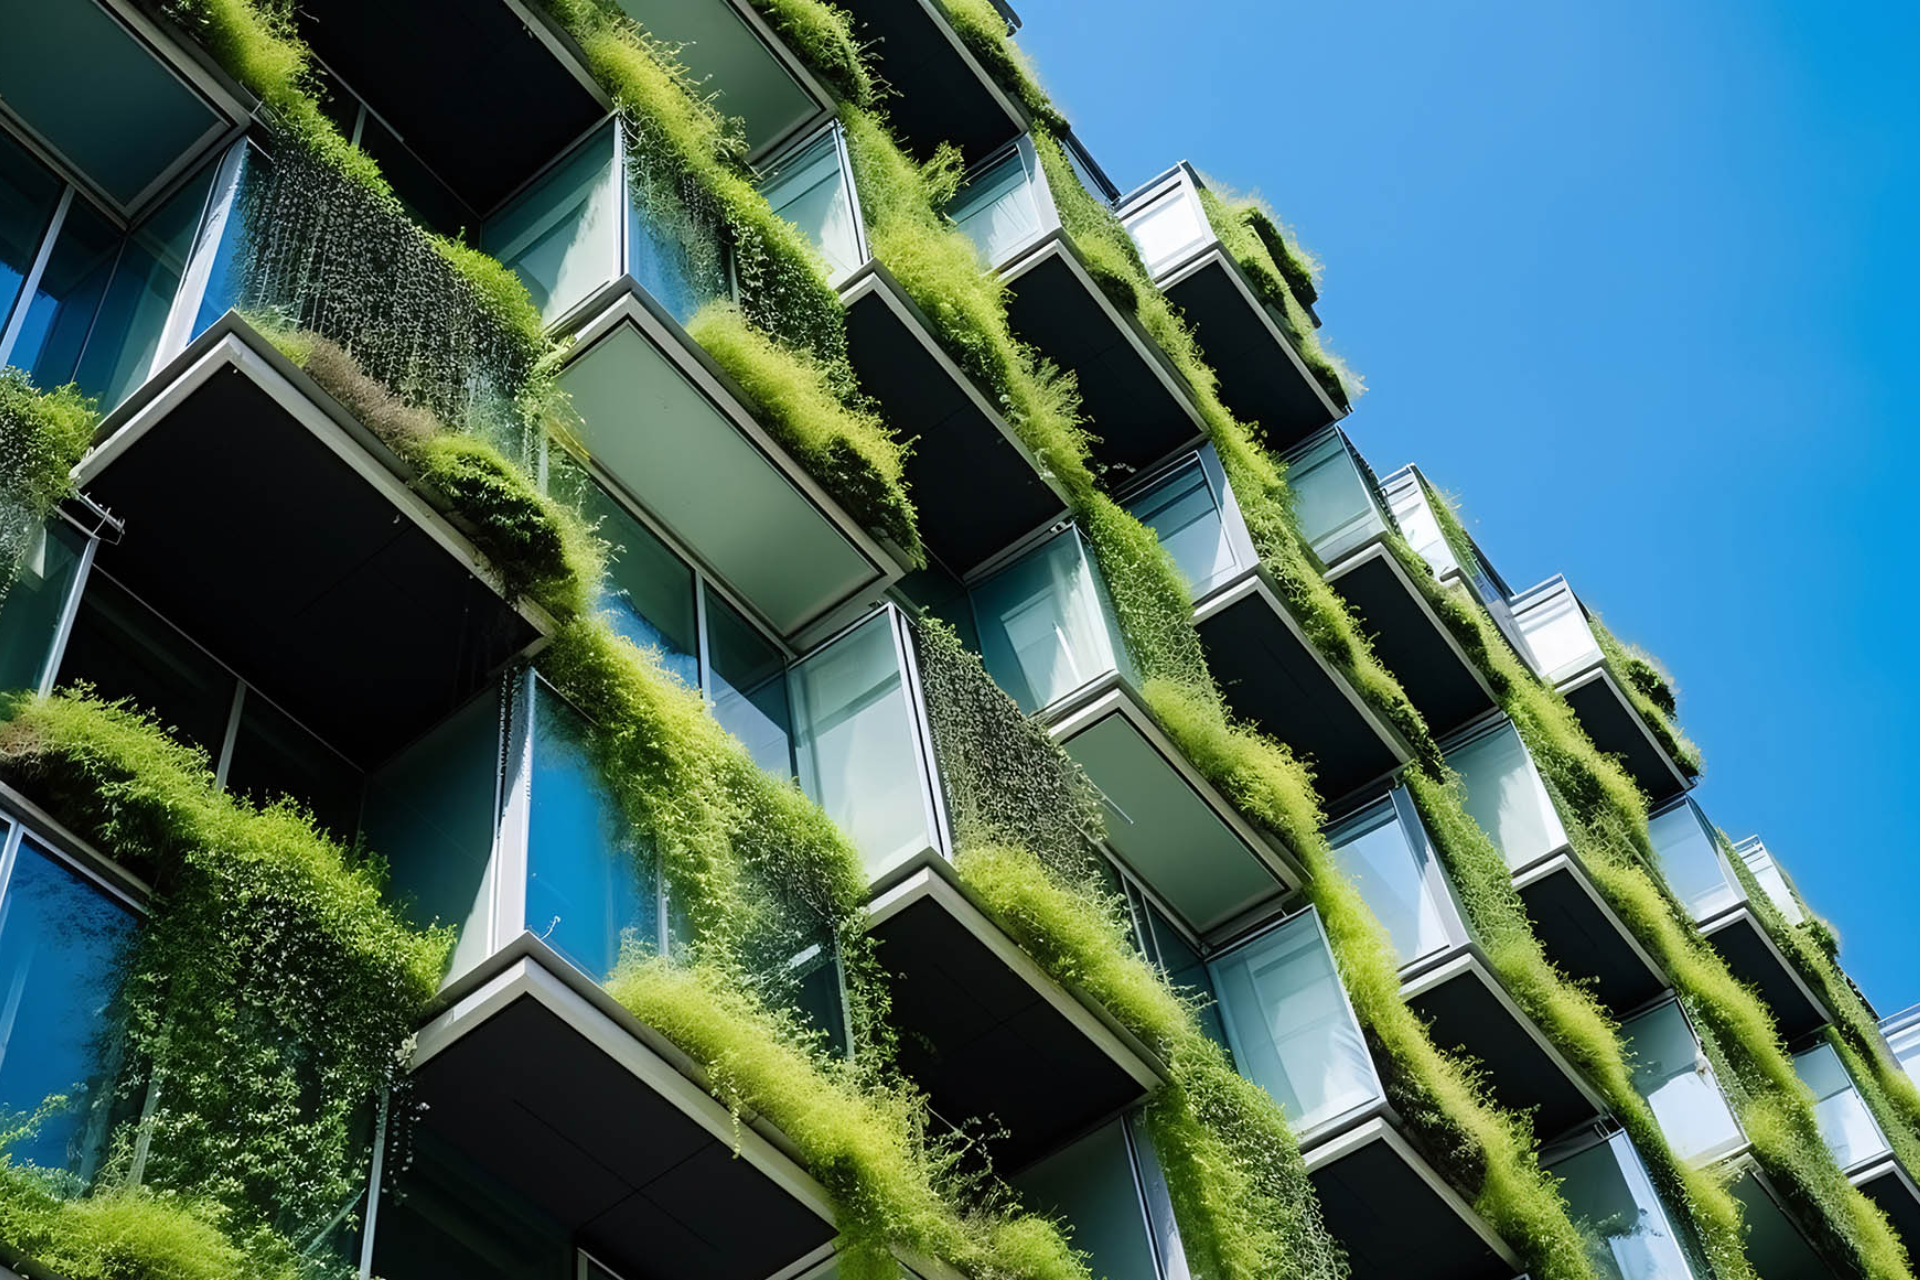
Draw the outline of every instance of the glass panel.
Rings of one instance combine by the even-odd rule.
[[[90,1179],[103,1154],[113,1122],[118,1033],[113,1021],[124,955],[138,928],[135,915],[24,836],[0,901],[0,1111],[12,1116],[31,1114],[50,1099],[61,1098],[32,1132],[9,1147],[10,1159]]]
[[[1445,885],[1423,829],[1409,829],[1390,798],[1330,830],[1327,837],[1342,868],[1350,875],[1366,902],[1390,934],[1403,967],[1446,949],[1458,937],[1464,938],[1451,902],[1445,898]]]
[[[974,589],[971,598],[985,666],[999,684],[1027,713],[1037,711],[1117,668],[1129,676],[1130,669],[1119,666],[1125,656],[1102,585],[1076,532],[1057,537]]]
[[[794,990],[796,1007],[808,1026],[824,1033],[826,1041],[836,1055],[844,1057],[850,1054],[841,971],[837,951],[829,944],[814,944],[793,959],[792,965],[797,977]],[[675,937],[688,936],[676,925]]]
[[[777,214],[796,224],[826,259],[832,277],[836,279],[857,269],[864,261],[858,217],[848,174],[842,168],[836,135],[827,132],[770,173],[762,183],[762,193]]]
[[[1197,197],[1184,181],[1127,219],[1126,224],[1138,247],[1150,275],[1157,277],[1166,269],[1216,239]]]
[[[1797,900],[1781,869],[1762,842],[1753,839],[1736,846],[1736,850],[1773,905],[1790,925],[1799,925],[1806,919]]]
[[[1073,1248],[1086,1253],[1090,1272],[1107,1280],[1159,1280],[1143,1205],[1134,1178],[1123,1121],[1113,1121],[1027,1170],[1012,1180],[1025,1208],[1045,1216],[1065,1219]]]
[[[486,221],[482,234],[482,247],[521,277],[545,321],[552,323],[618,275],[619,195],[613,132],[609,128],[590,139],[506,207]]]
[[[0,327],[4,327],[46,233],[63,188],[54,175],[5,134],[0,131]]]
[[[743,743],[762,768],[783,777],[793,776],[792,717],[788,699],[785,656],[730,605],[709,590],[706,594],[706,610],[709,633],[710,685],[714,716],[719,723]]]
[[[213,175],[207,168],[134,230],[127,240],[86,343],[76,379],[84,389],[101,397],[103,409],[115,406],[137,387],[149,372],[199,227]]]
[[[1218,959],[1210,966],[1234,1057],[1244,1075],[1267,1090],[1282,1105],[1298,1132],[1311,1130],[1381,1098],[1380,1087],[1361,1032],[1349,1007],[1316,915],[1303,914]]]
[[[242,204],[249,184],[265,182],[272,162],[250,143],[244,150],[239,173],[229,191],[216,193],[216,200],[224,199],[224,203],[210,209],[205,233],[218,235],[205,288],[194,319],[190,339],[202,333],[230,309],[237,305],[242,293],[246,260],[242,250],[248,240]]]
[[[1552,1164],[1548,1171],[1565,1180],[1561,1190],[1575,1218],[1585,1224],[1595,1238],[1589,1244],[1590,1255],[1601,1276],[1614,1280],[1690,1280],[1695,1272],[1637,1154],[1625,1134],[1616,1134],[1610,1140]]]
[[[975,242],[986,265],[998,266],[1045,229],[1036,185],[1044,181],[1028,152],[1021,147],[976,175],[958,193],[948,209],[949,216]]]
[[[1562,581],[1526,594],[1525,603],[1515,608],[1516,616],[1537,669],[1543,676],[1555,678],[1599,663],[1601,655],[1577,598]]]
[[[395,1192],[384,1193],[380,1202],[373,1260],[374,1273],[392,1280],[575,1280],[574,1253],[568,1229],[524,1198],[479,1169],[447,1141],[416,1124],[412,1157]]]
[[[1920,1018],[1886,1030],[1888,1042],[1897,1060],[1910,1077],[1920,1083]]]
[[[1143,1111],[1134,1111],[1127,1118],[1132,1149],[1162,1273],[1167,1280],[1190,1280],[1191,1273],[1186,1260],[1169,1188],[1152,1142]]]
[[[416,925],[451,924],[458,930],[449,972],[462,973],[486,957],[491,948],[490,928],[495,874],[493,854],[497,824],[502,731],[499,689],[487,690],[368,778],[361,831],[369,848],[389,863],[391,892]]]
[[[365,778],[361,770],[250,689],[244,697],[226,780],[227,790],[264,804],[288,794],[308,807],[322,827],[341,840],[350,840],[358,827]]]
[[[1821,1132],[1841,1169],[1848,1169],[1888,1155],[1891,1149],[1859,1093],[1838,1054],[1831,1046],[1823,1044],[1794,1056],[1795,1069],[1815,1095],[1815,1116]]]
[[[1205,1001],[1198,1014],[1202,1029],[1223,1048],[1228,1045],[1216,998],[1205,960],[1152,902],[1136,893],[1136,899],[1152,948],[1151,956],[1170,984],[1184,995],[1198,996]]]
[[[69,208],[42,275],[29,302],[22,329],[9,356],[10,363],[29,370],[39,387],[54,387],[73,381],[96,313],[122,247],[122,233],[77,195]]]
[[[1621,1024],[1623,1035],[1633,1056],[1633,1086],[1649,1103],[1670,1145],[1684,1161],[1708,1161],[1739,1146],[1744,1137],[1678,1002],[1669,1001]]]
[[[0,692],[37,689],[45,676],[60,621],[78,577],[87,538],[63,520],[56,518],[38,532],[23,557],[14,580],[0,600]]]
[[[1373,537],[1385,532],[1387,524],[1371,484],[1363,475],[1338,432],[1330,431],[1287,463],[1287,481],[1295,497],[1296,513],[1302,532],[1323,562],[1332,563]]]
[[[210,762],[217,760],[231,715],[236,680],[222,665],[101,572],[90,573],[62,662],[59,683],[64,686],[85,681],[104,699],[128,698],[170,728],[177,738],[206,750]]]
[[[555,451],[550,457],[549,484],[555,495],[573,503],[609,547],[609,560],[598,605],[615,629],[640,647],[656,650],[663,666],[690,687],[700,687],[694,571],[592,479],[573,459]]]
[[[1501,850],[1509,869],[1520,870],[1568,846],[1568,837],[1528,751],[1512,723],[1506,723],[1457,747],[1447,755],[1447,764],[1460,773],[1465,791],[1465,809]]]
[[[651,172],[643,150],[627,144],[626,273],[683,325],[707,302],[731,296],[731,280],[722,227],[684,204],[678,171]]]
[[[532,771],[527,840],[526,928],[595,980],[609,978],[627,941],[657,951],[660,928],[655,872],[649,851],[642,849],[586,751],[582,718],[537,678],[529,683],[534,701]]]
[[[1185,576],[1196,600],[1207,595],[1213,588],[1231,577],[1241,567],[1203,464],[1197,457],[1126,504],[1130,513],[1153,530]]]
[[[799,773],[803,789],[821,805],[860,850],[870,880],[939,845],[930,825],[928,783],[922,768],[915,724],[896,642],[893,615],[883,612],[794,666],[792,675]]]
[[[1394,487],[1392,511],[1395,521],[1411,547],[1426,560],[1436,576],[1460,570],[1459,565],[1443,534],[1427,493],[1417,479],[1408,475],[1390,482]]]
[[[1688,906],[1695,920],[1705,920],[1744,900],[1744,894],[1736,887],[1715,838],[1692,801],[1684,801],[1651,817],[1649,827],[1651,840],[1667,882],[1682,902]]]

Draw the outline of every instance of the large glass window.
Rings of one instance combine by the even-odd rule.
[[[1736,846],[1736,852],[1760,885],[1768,899],[1790,925],[1799,925],[1806,919],[1797,898],[1789,884],[1783,871],[1762,842],[1756,836]]]
[[[1535,669],[1545,677],[1557,680],[1601,661],[1601,654],[1580,603],[1562,579],[1556,579],[1523,593],[1515,601],[1515,614],[1534,662]]]
[[[1221,509],[1222,496],[1202,459],[1196,456],[1128,502],[1128,511],[1154,532],[1187,579],[1195,599],[1200,599],[1232,577],[1243,567],[1244,556],[1236,547]]]
[[[761,768],[786,778],[793,775],[792,717],[788,699],[785,655],[761,634],[740,613],[710,589],[703,590],[708,634],[709,690],[713,714],[722,727],[742,742]]]
[[[63,192],[63,184],[10,137],[0,131],[0,333],[4,330]]]
[[[151,369],[204,212],[214,166],[206,168],[127,236],[88,337],[75,378],[85,390],[100,396],[104,406],[115,406],[137,387]]]
[[[1518,871],[1568,847],[1568,838],[1543,781],[1521,737],[1511,722],[1505,722],[1452,748],[1445,762],[1462,776],[1467,812],[1500,849],[1509,868]]]
[[[1744,900],[1714,835],[1696,805],[1690,800],[1683,800],[1651,816],[1649,827],[1651,840],[1667,882],[1697,921],[1706,920]]]
[[[65,521],[56,517],[37,533],[22,558],[14,580],[0,600],[0,692],[37,690],[43,681],[63,614],[76,587],[87,538]]]
[[[1072,1247],[1087,1254],[1090,1272],[1107,1280],[1161,1280],[1145,1210],[1135,1178],[1124,1120],[1116,1120],[1040,1162],[1012,1179],[1026,1210],[1064,1220],[1070,1232]]]
[[[1023,145],[973,176],[958,193],[947,211],[955,223],[975,242],[986,265],[998,266],[1046,229],[1051,198],[1045,195],[1045,179],[1031,150]]]
[[[1077,530],[1056,537],[975,588],[970,596],[985,663],[998,684],[1027,712],[1038,711],[1111,671],[1132,675],[1104,587]]]
[[[1328,429],[1288,460],[1287,481],[1294,496],[1297,519],[1302,532],[1320,559],[1331,564],[1387,529],[1387,520],[1369,475],[1364,474],[1338,429]]]
[[[1649,1103],[1670,1145],[1683,1160],[1709,1162],[1737,1149],[1745,1139],[1679,1002],[1668,1001],[1624,1022],[1621,1029],[1632,1055],[1634,1087]]]
[[[694,571],[571,459],[555,451],[550,460],[550,485],[555,494],[574,504],[611,549],[599,606],[616,630],[641,647],[657,651],[662,665],[690,687],[700,687],[698,626]]]
[[[862,266],[865,256],[858,211],[851,184],[851,174],[843,165],[838,135],[830,130],[772,169],[762,183],[762,192],[776,213],[797,225],[821,253],[836,280]]]
[[[1130,906],[1135,916],[1142,950],[1178,992],[1202,1002],[1198,1010],[1198,1018],[1205,1033],[1226,1049],[1228,1043],[1205,959],[1201,954],[1146,895],[1130,882],[1126,886]]]
[[[1374,914],[1387,929],[1403,967],[1429,957],[1466,938],[1427,834],[1402,793],[1397,793],[1330,829],[1327,836],[1341,867],[1354,882]]]
[[[620,274],[619,251],[621,184],[617,181],[615,135],[611,126],[585,142],[483,225],[482,247],[521,277],[545,321],[552,323]]]
[[[1889,1143],[1865,1103],[1839,1055],[1831,1045],[1823,1044],[1795,1055],[1793,1066],[1815,1096],[1815,1115],[1820,1131],[1840,1168],[1849,1170],[1890,1153]]]
[[[7,362],[27,370],[40,387],[55,387],[75,379],[87,340],[121,251],[123,234],[83,199],[75,195],[63,219],[41,275],[25,305],[26,309]]]
[[[244,692],[225,781],[228,791],[265,805],[287,794],[307,806],[322,828],[342,840],[350,840],[358,827],[365,776],[360,769],[254,691]]]
[[[0,1110],[12,1116],[31,1115],[51,1102],[35,1127],[8,1150],[11,1160],[90,1179],[103,1156],[116,1116],[114,1095],[118,1035],[114,1020],[125,954],[138,928],[134,913],[24,835],[0,896]]]
[[[1359,1027],[1348,1004],[1316,913],[1300,914],[1218,958],[1210,966],[1233,1055],[1242,1072],[1280,1102],[1298,1132],[1311,1131],[1380,1099],[1381,1088]]]
[[[1184,179],[1145,207],[1128,215],[1125,220],[1150,274],[1157,278],[1167,269],[1216,239],[1196,193]]]
[[[1547,1171],[1563,1179],[1562,1192],[1575,1218],[1589,1228],[1589,1254],[1600,1275],[1608,1280],[1691,1280],[1696,1273],[1690,1262],[1688,1250],[1657,1195],[1649,1175],[1627,1136],[1621,1132],[1608,1140],[1550,1164]]]

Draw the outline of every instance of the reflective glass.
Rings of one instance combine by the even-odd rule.
[[[532,764],[527,842],[526,928],[595,980],[610,977],[626,942],[657,951],[661,935],[653,857],[631,830],[586,750],[584,721],[548,687],[536,679],[530,682],[534,704]]]
[[[817,944],[809,947],[793,960],[792,965],[797,980],[794,989],[796,1007],[809,1027],[824,1033],[827,1043],[835,1054],[844,1057],[850,1053],[841,971],[837,953],[830,944]],[[677,920],[672,924],[675,939],[687,937],[690,931]]]
[[[836,135],[828,132],[770,173],[762,184],[762,193],[777,214],[796,224],[822,254],[834,279],[850,273],[863,264],[860,228],[850,178],[841,163]]]
[[[244,696],[225,783],[229,791],[264,804],[288,794],[309,808],[322,827],[340,840],[350,840],[358,827],[365,775],[358,768],[251,689]]]
[[[1149,1223],[1164,1280],[1190,1280],[1191,1272],[1186,1260],[1169,1187],[1152,1142],[1144,1111],[1135,1110],[1126,1119]]]
[[[1175,989],[1204,1001],[1198,1012],[1202,1029],[1224,1048],[1228,1044],[1205,960],[1154,904],[1136,891],[1133,896],[1151,947],[1150,957]]]
[[[243,209],[249,184],[266,181],[272,162],[254,146],[245,147],[238,174],[231,187],[215,192],[203,235],[214,239],[213,257],[188,340],[198,336],[240,301],[244,284],[246,231]]]
[[[122,247],[122,233],[77,195],[67,211],[44,270],[28,303],[25,318],[8,361],[29,371],[40,387],[54,387],[75,380],[83,350]]]
[[[1457,935],[1464,937],[1424,829],[1409,827],[1390,798],[1330,830],[1327,835],[1340,866],[1353,881],[1374,914],[1387,929],[1403,967],[1447,948]]]
[[[969,180],[956,196],[948,210],[950,218],[975,242],[986,265],[998,266],[1044,230],[1038,187],[1045,182],[1026,149],[1018,149]]]
[[[1830,1045],[1823,1044],[1794,1056],[1795,1070],[1815,1095],[1815,1116],[1822,1135],[1840,1168],[1847,1170],[1889,1154],[1890,1148],[1879,1126],[1868,1109],[1839,1055]]]
[[[1086,1253],[1090,1272],[1107,1280],[1159,1280],[1147,1218],[1134,1177],[1123,1121],[1113,1121],[1011,1179],[1026,1210],[1065,1221],[1073,1248]]]
[[[411,1158],[393,1189],[382,1195],[374,1241],[373,1270],[387,1280],[576,1280],[575,1253],[568,1229],[524,1197],[478,1168],[446,1140],[416,1125]]]
[[[1683,1160],[1707,1162],[1733,1150],[1743,1142],[1742,1132],[1678,1002],[1669,1001],[1622,1023],[1621,1031],[1633,1056],[1633,1086],[1649,1103],[1670,1145]]]
[[[1233,576],[1241,566],[1205,467],[1197,457],[1126,504],[1129,512],[1155,532],[1188,581],[1196,600]]]
[[[929,783],[922,766],[917,732],[901,663],[893,615],[884,612],[794,665],[792,674],[799,774],[803,789],[822,806],[860,851],[870,880],[878,877],[923,851],[940,847],[930,826]]]
[[[114,1021],[124,959],[138,927],[133,913],[36,845],[32,837],[22,837],[11,874],[0,894],[0,1112],[13,1116],[31,1114],[50,1099],[62,1098],[27,1136],[12,1143],[7,1154],[13,1161],[90,1178],[103,1155],[113,1122],[118,1033]]]
[[[1781,869],[1765,846],[1756,838],[1736,845],[1736,852],[1760,885],[1769,900],[1790,925],[1800,925],[1805,918],[1798,901]]]
[[[1216,959],[1210,967],[1235,1061],[1244,1075],[1267,1090],[1282,1105],[1297,1131],[1309,1131],[1379,1099],[1382,1092],[1361,1032],[1348,1005],[1317,917],[1307,912]]]
[[[1448,754],[1446,763],[1462,776],[1467,812],[1500,849],[1510,870],[1520,870],[1568,846],[1568,838],[1534,762],[1513,724],[1505,723],[1460,745]]]
[[[625,272],[683,325],[706,303],[732,295],[726,250],[719,226],[687,209],[680,196],[678,176],[649,174],[629,143],[628,153]]]
[[[1150,275],[1158,277],[1164,270],[1216,239],[1196,194],[1183,182],[1126,219],[1126,226],[1133,236]]]
[[[793,775],[792,718],[789,705],[784,655],[728,603],[709,590],[706,595],[712,710],[720,725],[741,741],[762,768],[785,778]]]
[[[1920,1019],[1887,1031],[1887,1038],[1896,1058],[1910,1077],[1920,1084]]]
[[[1601,654],[1579,602],[1562,580],[1524,594],[1524,603],[1516,602],[1516,616],[1538,673],[1555,680],[1601,662]]]
[[[115,406],[137,387],[150,370],[185,270],[213,177],[210,169],[203,171],[137,227],[127,239],[86,342],[76,379],[85,390],[100,396],[103,409]]]
[[[0,600],[0,692],[38,689],[44,677],[60,621],[76,582],[87,539],[63,519],[55,518],[35,535],[23,556],[14,580]]]
[[[690,687],[700,686],[694,571],[569,457],[556,451],[549,458],[549,484],[555,495],[574,504],[610,549],[599,606],[614,628],[640,647],[656,650],[663,666]]]
[[[211,766],[223,748],[237,681],[222,665],[134,597],[97,570],[89,574],[57,681],[64,686],[85,680],[104,700],[127,698],[171,729],[175,736],[206,751]]]
[[[1057,537],[975,588],[970,595],[984,662],[996,681],[1026,712],[1036,712],[1111,671],[1132,675],[1104,589],[1076,532]]]
[[[1460,566],[1445,538],[1424,486],[1409,475],[1402,482],[1396,482],[1396,497],[1392,506],[1392,513],[1398,526],[1412,548],[1426,560],[1436,576],[1459,571]]]
[[[4,327],[46,233],[63,188],[58,179],[5,133],[0,131],[0,330]]]
[[[481,247],[519,275],[547,323],[553,322],[619,275],[619,199],[613,131],[609,128],[589,140],[499,212],[485,221]]]
[[[1296,515],[1302,532],[1320,559],[1330,564],[1386,530],[1387,524],[1369,479],[1363,475],[1337,430],[1326,433],[1287,463],[1287,482],[1294,496]]]
[[[1684,1247],[1638,1155],[1625,1134],[1615,1134],[1610,1140],[1553,1163],[1547,1171],[1564,1180],[1561,1190],[1574,1217],[1590,1230],[1589,1254],[1600,1275],[1608,1280],[1690,1280],[1695,1274]]]
[[[1667,882],[1697,921],[1705,920],[1744,900],[1744,894],[1736,887],[1715,838],[1692,801],[1684,801],[1652,816],[1649,825],[1651,840]]]

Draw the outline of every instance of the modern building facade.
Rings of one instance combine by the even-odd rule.
[[[0,1275],[780,1280],[895,1271],[931,1279],[1252,1280],[1281,1275],[1406,1280],[1805,1280],[1911,1276],[1920,1248],[1920,1018],[1875,1021],[1775,854],[1712,825],[1667,681],[1558,578],[1512,590],[1418,468],[1370,466],[1353,382],[1320,349],[1313,278],[1280,226],[1182,161],[1132,193],[1116,188],[1022,67],[1010,11],[982,0],[308,0],[51,0],[5,17],[0,60],[0,568]]]

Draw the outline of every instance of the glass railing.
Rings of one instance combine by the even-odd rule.
[[[1512,722],[1503,720],[1495,726],[1473,733],[1446,752],[1446,763],[1461,775],[1467,812],[1499,848],[1510,870],[1523,870],[1568,847],[1568,837],[1538,769]]]
[[[61,625],[73,599],[90,540],[58,515],[31,536],[12,582],[0,599],[0,693],[42,690],[50,680]]]
[[[1890,1147],[1884,1133],[1872,1115],[1837,1051],[1831,1045],[1821,1044],[1793,1056],[1795,1070],[1814,1094],[1816,1123],[1837,1164],[1845,1171],[1890,1155]]]
[[[1340,980],[1318,913],[1309,909],[1286,920],[1212,959],[1209,968],[1232,1053],[1241,1072],[1279,1102],[1304,1141],[1351,1115],[1383,1103],[1383,1088]]]
[[[1338,862],[1388,932],[1403,970],[1415,966],[1468,942],[1466,926],[1429,837],[1405,788],[1397,788],[1393,793],[1328,829],[1327,836]]]
[[[1211,444],[1155,477],[1124,501],[1128,512],[1154,532],[1188,582],[1193,600],[1199,601],[1258,563],[1251,541]]]
[[[1077,529],[1067,529],[970,590],[972,619],[987,670],[1025,712],[1039,712],[1103,677],[1115,674],[1130,681],[1135,675],[1106,589],[1087,543]]]
[[[1150,275],[1156,278],[1217,240],[1190,173],[1182,166],[1174,171],[1160,189],[1122,211],[1122,221],[1133,238]]]
[[[1675,1153],[1688,1162],[1709,1163],[1744,1146],[1743,1133],[1678,1001],[1669,1000],[1623,1022],[1620,1029],[1632,1056],[1634,1089],[1647,1101]]]
[[[1668,884],[1696,921],[1705,921],[1745,901],[1745,897],[1723,853],[1718,840],[1699,807],[1689,799],[1683,799],[1653,814],[1648,825],[1651,841]]]
[[[1735,852],[1764,891],[1768,899],[1790,925],[1800,925],[1805,919],[1805,915],[1782,869],[1758,837],[1752,837],[1735,845]]]
[[[1881,1028],[1896,1059],[1907,1073],[1916,1083],[1920,1083],[1920,1006],[1915,1006],[1882,1020]]]
[[[953,221],[973,240],[985,265],[998,268],[1015,257],[1025,248],[1059,225],[1048,183],[1030,139],[1023,137],[1006,153],[980,167],[957,193],[946,211]]]
[[[762,181],[760,190],[776,213],[796,225],[816,248],[828,266],[832,280],[839,281],[865,264],[868,255],[851,165],[837,124],[772,163]]]
[[[1587,1228],[1589,1257],[1603,1280],[1691,1280],[1701,1273],[1694,1260],[1692,1244],[1666,1210],[1637,1151],[1624,1133],[1616,1133],[1605,1141],[1544,1164],[1547,1172],[1561,1180],[1561,1192],[1574,1218]]]
[[[1511,608],[1537,674],[1554,683],[1574,673],[1598,666],[1604,659],[1581,605],[1564,578],[1558,576],[1514,595]]]
[[[1108,1280],[1168,1280],[1158,1261],[1167,1247],[1178,1251],[1178,1235],[1172,1224],[1171,1202],[1143,1125],[1130,1117],[1112,1121],[1015,1176],[1011,1181],[1027,1210],[1064,1221],[1071,1228],[1073,1248],[1085,1253],[1091,1272]],[[1184,1257],[1174,1252],[1181,1262],[1177,1274],[1184,1274]]]
[[[1288,485],[1294,497],[1296,516],[1301,532],[1322,562],[1331,565],[1386,532],[1393,526],[1373,476],[1338,428],[1326,428],[1286,456]]]

